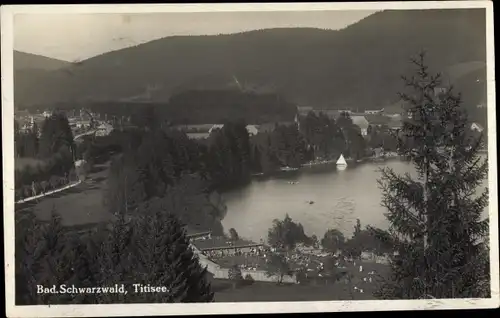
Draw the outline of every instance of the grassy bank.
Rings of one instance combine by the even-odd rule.
[[[102,166],[96,166],[94,171],[89,174],[89,180],[71,189],[62,192],[47,196],[41,199],[28,202],[16,206],[16,213],[21,213],[26,209],[32,209],[36,216],[42,220],[49,220],[53,209],[54,209],[61,215],[64,226],[70,226],[97,223],[110,220],[112,216],[103,205],[103,194],[106,186],[107,166]]]

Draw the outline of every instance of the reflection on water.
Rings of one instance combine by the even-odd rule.
[[[346,236],[351,236],[357,217],[361,220],[362,226],[371,225],[387,229],[387,222],[384,215],[386,209],[381,206],[381,192],[376,181],[381,175],[379,169],[385,166],[392,168],[396,172],[402,174],[407,172],[413,174],[414,170],[411,164],[396,160],[383,163],[367,163],[349,167],[343,171],[338,171],[334,165],[329,165],[309,167],[296,171],[280,173],[268,178],[261,177],[257,178],[247,187],[224,194],[228,209],[228,213],[222,222],[225,229],[235,228],[240,236],[257,241],[265,238],[274,218],[283,219],[287,212],[293,220],[300,222],[308,235],[316,234],[320,239],[329,228],[336,228],[344,232]]]

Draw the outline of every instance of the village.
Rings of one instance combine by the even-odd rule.
[[[359,258],[354,258],[341,250],[334,252],[328,252],[319,244],[308,246],[299,243],[296,248],[287,252],[269,246],[263,242],[255,243],[239,238],[235,240],[231,238],[214,236],[208,231],[188,234],[191,240],[192,248],[198,256],[201,263],[215,279],[232,279],[231,268],[238,267],[243,280],[265,282],[277,282],[287,284],[301,284],[328,285],[340,283],[350,286],[351,292],[362,294],[368,290],[373,290],[380,277],[385,274],[388,268],[390,255],[386,253],[381,254],[374,251],[363,251]],[[285,255],[289,271],[281,277],[274,275],[269,275],[266,263],[271,261],[270,256],[280,252]]]
[[[297,106],[294,120],[289,122],[276,122],[256,124],[248,123],[246,128],[250,137],[273,131],[277,125],[290,126],[295,125],[300,130],[301,120],[311,113],[317,115],[325,115],[332,120],[337,120],[341,114],[349,114],[353,124],[358,128],[360,133],[365,139],[369,137],[371,129],[375,128],[395,133],[401,129],[405,120],[411,119],[411,113],[402,111],[403,107],[399,105],[392,105],[390,109],[399,109],[400,111],[387,112],[384,108],[360,111],[349,109],[320,109],[309,106]],[[123,116],[119,117],[105,114],[98,114],[84,108],[65,111],[75,140],[83,136],[93,134],[97,136],[107,136],[115,129],[121,129],[132,126],[130,117]],[[15,110],[15,119],[19,124],[19,132],[30,132],[35,126],[39,137],[44,119],[52,114],[51,110],[38,111]],[[184,132],[189,138],[201,140],[206,139],[217,129],[221,129],[224,125],[219,123],[172,125],[171,128]],[[477,122],[473,122],[470,126],[470,130],[481,134],[485,128]],[[391,156],[391,153],[385,153],[379,149],[374,149],[374,157]],[[483,104],[478,104],[476,108],[482,108]],[[435,93],[439,95],[440,91]]]

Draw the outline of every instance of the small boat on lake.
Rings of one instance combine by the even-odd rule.
[[[336,163],[337,167],[339,170],[343,170],[347,168],[347,163],[343,155],[341,154],[339,158]]]
[[[294,171],[298,170],[298,168],[294,168],[287,166],[286,167],[282,167],[281,166],[280,171]]]

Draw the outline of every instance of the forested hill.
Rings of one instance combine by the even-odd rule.
[[[245,91],[277,93],[294,103],[322,107],[355,107],[360,109],[380,107],[397,102],[396,92],[402,88],[400,75],[409,73],[408,58],[422,49],[428,50],[428,61],[432,69],[460,76],[451,80],[461,81],[467,73],[449,71],[465,63],[482,63],[484,70],[486,41],[485,36],[485,9],[441,10],[385,11],[374,14],[342,30],[336,31],[313,29],[273,29],[218,36],[182,36],[170,37],[101,55],[72,66],[68,69],[52,71],[48,77],[33,79],[18,73],[16,64],[16,104],[23,106],[37,104],[49,105],[56,101],[68,100],[73,101],[94,100],[167,102],[172,95],[194,89],[222,89],[235,88]],[[478,93],[476,79],[469,76],[465,84],[461,85],[464,97]],[[481,102],[474,99],[471,103]]]
[[[41,70],[50,71],[59,70],[68,67],[72,66],[72,63],[60,60],[33,54],[18,51],[14,51],[14,63],[16,71],[23,70]]]
[[[104,115],[120,117],[131,117],[137,120],[151,111],[155,121],[177,125],[186,124],[219,124],[228,121],[236,121],[243,120],[248,123],[257,124],[283,122],[290,122],[294,121],[297,106],[277,94],[267,93],[242,92],[234,89],[227,90],[190,90],[173,95],[168,103],[154,102],[114,102],[110,101],[98,102],[66,103],[60,103],[54,104],[57,109],[63,110],[79,108],[87,108],[98,114]]]

